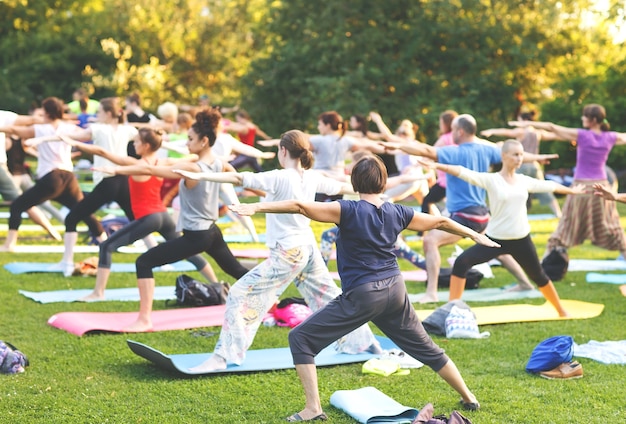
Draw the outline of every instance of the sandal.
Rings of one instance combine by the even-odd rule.
[[[321,420],[322,421],[326,421],[328,418],[326,414],[322,413],[310,419],[306,420],[302,418],[299,414],[300,413],[296,413],[286,418],[286,421],[289,422],[311,421]]]
[[[480,404],[477,402],[464,402],[461,398],[460,403],[464,410],[473,411],[480,409]]]

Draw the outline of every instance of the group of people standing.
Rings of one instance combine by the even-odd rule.
[[[427,334],[410,303],[397,262],[399,234],[406,229],[425,233],[423,241],[428,282],[422,302],[437,302],[437,283],[441,259],[439,248],[467,237],[478,243],[455,259],[450,286],[450,300],[462,298],[466,272],[473,266],[497,257],[520,282],[520,288],[530,287],[529,276],[560,316],[567,316],[556,290],[542,269],[531,237],[526,208],[529,193],[568,194],[559,224],[547,247],[570,247],[589,239],[598,246],[626,254],[626,243],[614,202],[606,180],[605,164],[613,145],[626,144],[626,134],[610,132],[603,107],[590,104],[583,109],[582,130],[524,119],[510,123],[516,130],[490,129],[481,134],[513,137],[500,146],[477,138],[477,123],[471,115],[447,111],[440,116],[441,137],[434,146],[416,141],[414,125],[406,120],[393,134],[376,112],[369,115],[379,132],[370,132],[356,115],[352,131],[336,111],[323,112],[318,119],[319,135],[310,136],[298,130],[286,131],[279,139],[270,139],[243,114],[237,123],[225,123],[218,109],[206,108],[198,111],[187,131],[187,142],[175,148],[182,158],[159,157],[158,152],[164,145],[162,124],[128,125],[117,99],[102,99],[95,115],[95,122],[82,129],[63,121],[64,108],[61,101],[52,97],[43,101],[44,116],[40,122],[14,117],[3,122],[0,132],[20,137],[26,146],[38,148],[38,164],[36,185],[12,200],[6,251],[15,246],[21,213],[51,198],[67,206],[65,252],[60,268],[67,275],[77,240],[76,223],[84,221],[101,246],[95,291],[84,300],[103,299],[114,249],[157,231],[167,240],[136,258],[140,305],[139,316],[124,329],[129,332],[150,331],[155,267],[187,258],[209,281],[216,281],[215,273],[200,253],[207,252],[227,274],[238,280],[229,292],[223,326],[213,356],[190,370],[200,373],[224,369],[230,364],[242,364],[263,317],[292,281],[315,313],[290,333],[289,344],[306,396],[306,408],[286,419],[290,421],[325,420],[318,393],[314,356],[335,341],[338,350],[348,353],[381,351],[367,323],[371,321],[408,354],[433,368],[460,395],[463,407],[475,411],[480,405],[454,364]],[[266,213],[269,258],[250,270],[241,265],[229,249],[215,223],[219,216],[220,193],[234,184],[263,193],[263,203],[241,204],[228,194],[225,201],[249,226],[251,213]],[[553,156],[539,154],[539,140],[577,140],[577,163],[574,184],[570,187],[539,179],[538,163]],[[341,281],[341,290],[332,280],[310,226],[310,220],[336,224],[337,263]],[[229,126],[253,140],[258,133],[277,149],[278,169],[264,172],[253,165],[257,158],[273,158],[274,154],[255,150],[250,141],[242,147],[223,136]],[[94,190],[84,197],[72,172],[71,148],[94,154]],[[115,200],[131,222],[108,239],[93,212]],[[175,225],[159,197],[164,179],[178,180],[180,211]],[[374,154],[393,154],[402,180],[390,186],[386,164]],[[422,201],[422,214],[394,202],[413,194]],[[243,156],[240,162],[258,172],[239,172],[227,161],[234,150]],[[350,151],[369,150],[353,163],[348,177],[345,164]],[[441,215],[435,204],[445,198],[449,218]],[[136,114],[144,115],[135,97],[127,99]],[[532,164],[531,177],[519,172],[524,162]],[[501,172],[489,173],[491,165],[502,164]],[[341,200],[344,193],[359,197],[354,200]],[[436,173],[435,185],[426,183]]]

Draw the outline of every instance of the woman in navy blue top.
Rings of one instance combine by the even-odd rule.
[[[496,243],[482,235],[447,218],[418,213],[406,206],[384,202],[380,195],[384,190],[387,178],[385,166],[378,157],[367,156],[358,161],[353,168],[351,182],[361,200],[357,201],[342,200],[330,203],[289,201],[234,205],[230,208],[239,214],[250,215],[257,212],[276,213],[299,213],[317,221],[337,224],[339,231],[337,242],[337,264],[344,292],[289,333],[290,347],[296,369],[304,388],[306,404],[303,410],[287,418],[287,421],[325,420],[319,397],[314,356],[335,340],[370,320],[398,346],[411,356],[429,366],[460,394],[464,408],[474,410],[479,407],[477,399],[469,390],[455,365],[427,334],[410,303],[396,258],[392,253],[395,240],[402,230],[425,231],[435,228],[466,237],[486,246],[499,247]]]

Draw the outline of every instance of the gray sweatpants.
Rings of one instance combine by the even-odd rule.
[[[449,359],[442,349],[434,343],[423,327],[409,300],[404,281],[401,274],[390,278],[361,285],[341,295],[313,314],[289,333],[289,342],[294,364],[314,364],[314,357],[323,349],[336,340],[367,322],[371,321],[400,348],[409,355],[427,365],[437,372],[446,365]]]

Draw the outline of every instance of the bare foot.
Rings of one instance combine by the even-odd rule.
[[[519,283],[514,285],[506,287],[503,289],[507,292],[512,292],[527,291],[532,290],[535,288],[532,286],[528,286],[524,284]]]
[[[427,303],[434,303],[438,302],[438,298],[437,295],[433,295],[426,293],[418,300],[418,303],[422,304]]]
[[[153,330],[153,327],[151,321],[136,320],[134,323],[129,326],[122,329],[122,332],[128,333],[139,332],[149,332]]]
[[[15,244],[10,244],[12,245],[4,245],[0,246],[0,252],[13,252],[15,249]]]
[[[570,315],[566,310],[563,310],[559,311],[559,317],[570,317]]]
[[[218,355],[214,354],[211,357],[201,364],[195,367],[189,368],[189,372],[204,373],[215,371],[227,369],[227,364],[225,359]]]
[[[95,292],[92,292],[92,293],[77,300],[80,301],[87,302],[100,300],[104,300],[105,298],[104,294],[99,294]]]
[[[626,285],[621,285],[620,288],[620,290],[623,296],[626,296]]]

